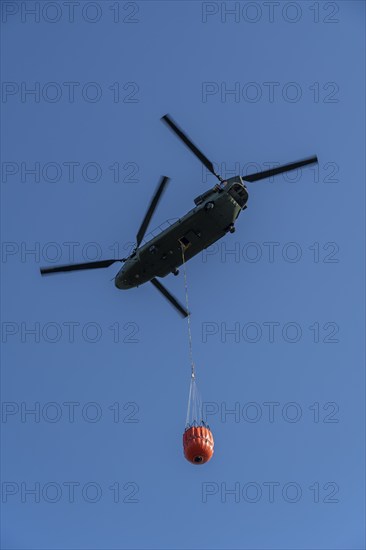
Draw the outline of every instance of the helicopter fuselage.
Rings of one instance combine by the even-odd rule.
[[[196,206],[185,215],[160,233],[134,251],[127,259],[115,278],[115,286],[119,289],[127,289],[139,286],[156,277],[164,277],[170,273],[176,273],[178,267],[182,265],[183,261],[187,261],[221,238],[229,231],[234,232],[234,224],[241,211],[245,209],[248,196],[247,190],[240,176],[236,176],[209,190],[195,199]]]

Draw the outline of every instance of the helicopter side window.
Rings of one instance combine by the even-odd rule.
[[[238,184],[234,184],[229,190],[228,192],[241,207],[242,207],[246,204],[248,196],[246,191],[242,185]]]

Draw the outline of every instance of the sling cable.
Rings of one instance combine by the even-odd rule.
[[[202,401],[198,390],[196,378],[196,368],[193,360],[192,347],[192,339],[188,295],[186,268],[184,253],[184,246],[182,243],[182,254],[184,274],[185,293],[186,301],[188,334],[189,352],[191,370],[190,385],[185,430],[183,436],[183,449],[185,458],[193,464],[197,465],[206,463],[211,459],[214,451],[214,440],[213,435],[208,425],[204,422],[202,412]]]

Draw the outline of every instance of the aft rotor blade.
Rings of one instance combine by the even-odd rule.
[[[103,268],[106,268],[116,262],[121,262],[126,260],[124,259],[113,259],[111,260],[107,260],[92,262],[77,264],[58,266],[45,268],[41,268],[40,271],[41,275],[46,275],[55,273],[64,272],[83,270]]]
[[[183,317],[187,317],[188,316],[188,312],[187,311],[179,302],[156,278],[152,278],[154,279],[151,279],[151,283],[159,290],[178,311]]]
[[[318,162],[317,156],[313,156],[313,157],[292,163],[287,164],[264,171],[250,175],[242,176],[242,179],[248,182],[252,182],[256,181],[273,176],[299,168],[303,166],[313,164]]]
[[[214,175],[222,182],[222,179],[215,171],[212,163],[199,149],[178,126],[171,118],[168,114],[162,117],[162,119],[171,129],[186,145],[199,159],[210,172]]]
[[[136,247],[139,247],[144,236],[152,216],[156,208],[164,190],[166,185],[169,181],[169,177],[163,176],[160,181],[146,213],[142,223],[136,237],[137,241],[136,243]]]

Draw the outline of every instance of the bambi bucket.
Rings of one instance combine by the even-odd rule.
[[[183,435],[183,443],[184,455],[187,460],[193,464],[198,465],[208,462],[212,457],[214,450],[214,442],[213,435],[209,428],[202,426],[193,426],[186,429]]]

